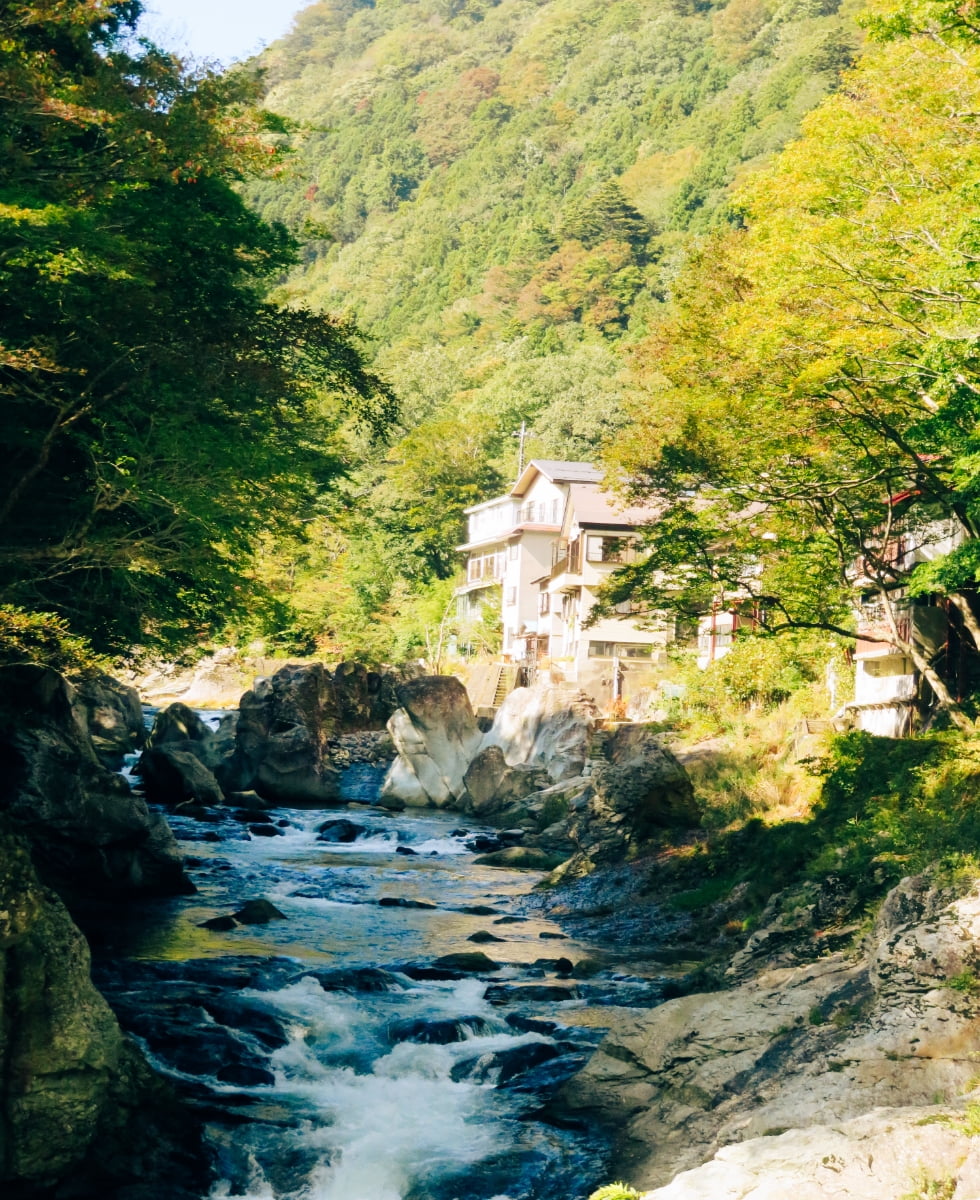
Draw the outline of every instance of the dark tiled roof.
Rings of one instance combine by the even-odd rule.
[[[598,483],[603,477],[603,472],[593,464],[584,462],[575,462],[556,460],[543,460],[535,459],[528,463],[512,490],[511,495],[522,495],[530,484],[535,470],[553,482],[585,482]]]

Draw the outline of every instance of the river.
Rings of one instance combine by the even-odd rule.
[[[230,810],[212,810],[206,822],[170,816],[198,892],[112,915],[95,937],[95,977],[125,1026],[202,1113],[219,1177],[208,1198],[239,1196],[251,1200],[582,1200],[610,1176],[605,1136],[552,1110],[548,1100],[564,1080],[585,1063],[600,1037],[608,1005],[656,1003],[660,982],[601,969],[603,949],[566,937],[557,925],[530,914],[527,896],[541,874],[477,865],[474,838],[495,833],[443,812],[414,810],[396,815],[361,803],[329,811],[279,809],[258,823]],[[257,899],[268,900],[283,917],[218,931],[201,925]],[[339,819],[353,824],[326,832],[351,841],[326,842],[320,828]],[[351,776],[347,794],[363,797],[371,782]],[[479,952],[488,960],[439,962],[444,956]]]

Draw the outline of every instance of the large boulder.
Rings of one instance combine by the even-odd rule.
[[[322,664],[286,665],[269,678],[257,681],[255,687],[241,698],[237,731],[236,791],[250,787],[272,804],[315,808],[339,801],[339,773],[330,760],[328,742],[340,725],[336,693],[330,673]]]
[[[174,808],[189,804],[211,806],[224,804],[224,794],[214,774],[191,751],[165,745],[149,749],[141,756],[140,771],[145,793],[150,802]]]
[[[360,663],[344,663],[337,664],[333,672],[332,679],[336,701],[338,732],[381,730],[399,706],[397,691],[398,681],[395,675],[370,671]]]
[[[13,832],[9,821],[0,820],[0,1161],[0,1193],[14,1197],[48,1194],[48,1189],[67,1184],[65,1195],[115,1195],[118,1186],[178,1177],[196,1195],[207,1186],[198,1133],[179,1108],[168,1085],[153,1074],[137,1050],[122,1033],[110,1009],[90,981],[88,946],[58,898],[38,882],[26,843]]]
[[[616,729],[606,748],[607,761],[595,765],[592,776],[595,799],[589,810],[595,815],[610,818],[624,816],[631,840],[643,841],[664,828],[692,827],[699,825],[699,816],[690,779],[684,767],[656,734],[641,725],[623,725]]]
[[[390,719],[388,728],[399,755],[382,787],[382,797],[402,801],[407,805],[458,806],[466,794],[464,777],[484,738],[472,710],[466,690],[459,680],[450,676],[425,676],[402,685],[397,689],[401,706]]]
[[[568,792],[568,815],[540,835],[539,844],[561,846],[570,841],[578,850],[558,871],[552,882],[566,881],[583,876],[598,867],[620,862],[652,849],[665,829],[695,827],[700,821],[689,776],[680,761],[644,726],[623,726],[606,738],[604,757],[593,762],[591,777],[582,780],[583,790]]]
[[[125,780],[103,767],[75,710],[73,690],[62,676],[48,668],[28,664],[0,668],[0,808],[27,837],[42,878],[64,895],[112,894],[140,891],[167,895],[194,890],[184,873],[176,843],[163,816],[151,813],[143,799],[134,795]]]
[[[564,688],[547,685],[530,688],[518,688],[508,694],[496,715],[493,725],[484,740],[484,747],[498,746],[509,766],[525,765],[544,768],[555,783],[581,774],[589,757],[590,746],[598,712],[593,702],[584,694]]]
[[[146,740],[147,750],[163,746],[183,745],[188,742],[197,743],[203,748],[213,739],[213,730],[200,716],[196,711],[183,702],[175,702],[158,712],[151,731]]]
[[[135,689],[106,674],[80,679],[74,685],[74,703],[76,715],[86,728],[99,758],[107,766],[118,769],[126,755],[138,751],[146,740],[146,731],[139,693]]]
[[[980,1149],[956,1113],[914,1108],[880,1108],[852,1120],[828,1125],[789,1130],[723,1147],[710,1163],[678,1175],[669,1185],[644,1194],[643,1200],[702,1200],[706,1197],[723,1197],[727,1200],[760,1200],[793,1196],[797,1200],[841,1200],[845,1197],[859,1197],[863,1200],[925,1200],[929,1197],[975,1197],[980,1195]]]
[[[956,1130],[956,1109],[977,1086],[973,1049],[980,1039],[980,999],[973,988],[980,962],[980,886],[955,901],[925,878],[904,880],[886,902],[863,959],[837,952],[803,965],[765,969],[732,990],[673,999],[646,1013],[623,1013],[588,1065],[563,1090],[565,1114],[587,1115],[618,1128],[617,1169],[641,1187],[664,1187],[663,1198],[713,1194],[722,1164],[732,1163],[732,1196],[782,1195],[795,1190],[796,1173],[785,1174],[787,1150],[809,1163],[811,1148],[832,1144],[834,1131],[881,1106],[910,1110],[901,1127],[935,1124]],[[886,1157],[875,1165],[844,1139],[837,1139],[850,1170],[867,1170],[866,1186],[848,1187],[846,1195],[897,1196],[884,1141],[877,1146]],[[781,1147],[768,1192],[751,1190],[762,1183],[763,1144],[738,1152],[732,1144],[760,1138],[771,1144],[784,1130],[813,1130],[809,1138],[788,1139]],[[821,1188],[805,1194],[829,1199],[844,1194],[827,1174]],[[716,1154],[716,1166],[665,1187],[678,1171],[693,1171]],[[874,1127],[875,1135],[899,1127],[893,1112]],[[947,1162],[949,1174],[959,1170],[957,1157]],[[975,1186],[956,1194],[977,1195]]]
[[[139,769],[147,795],[151,802],[173,807],[189,801],[204,804],[220,804],[224,796],[251,789],[253,771],[238,750],[236,739],[238,712],[223,715],[216,729],[195,711],[182,702],[175,702],[158,713],[139,764]]]
[[[486,817],[494,816],[506,810],[510,811],[525,798],[548,787],[550,778],[545,768],[520,764],[509,766],[500,747],[492,744],[481,750],[469,765],[464,776],[464,782],[469,801],[468,808],[475,814]]]

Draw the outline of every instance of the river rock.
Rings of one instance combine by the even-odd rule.
[[[176,702],[157,712],[152,729],[146,741],[147,748],[153,748],[168,745],[182,745],[187,742],[207,743],[211,739],[213,731],[197,712],[182,702]]]
[[[146,740],[146,731],[140,697],[135,689],[108,675],[103,674],[74,682],[74,705],[76,714],[87,730],[100,761],[112,769],[119,769],[126,755],[139,750]]]
[[[550,776],[544,767],[524,764],[508,765],[499,745],[491,745],[480,750],[467,769],[463,779],[469,800],[467,809],[482,817],[492,816],[505,810],[510,810],[523,799],[547,787],[550,782]]]
[[[174,809],[187,804],[194,804],[206,806],[223,805],[225,796],[213,773],[189,750],[179,749],[172,745],[161,745],[146,750],[140,758],[140,772],[146,796],[150,802]]]
[[[264,898],[247,900],[240,910],[236,911],[233,915],[238,922],[244,924],[266,924],[274,920],[286,920],[286,916],[268,900]]]
[[[664,828],[693,827],[700,823],[690,780],[683,766],[655,735],[641,726],[621,726],[607,744],[606,760],[595,766],[579,803],[569,800],[570,816],[540,838],[531,839],[537,844],[563,845],[566,838],[579,850],[554,876],[554,881],[576,879],[598,867],[631,858],[652,844]]]
[[[337,665],[332,676],[337,705],[338,727],[343,734],[358,731],[382,731],[401,702],[398,697],[399,676],[390,672],[379,673],[368,669],[360,663],[346,662]]]
[[[186,1187],[208,1190],[200,1156],[200,1138],[177,1105],[169,1086],[153,1075],[134,1045],[123,1035],[109,1007],[90,982],[88,946],[57,897],[38,882],[26,843],[13,833],[9,821],[0,821],[0,1130],[0,1191],[7,1196],[33,1195],[65,1183],[71,1195],[114,1195],[120,1186],[142,1180],[148,1185],[164,1176],[178,1177]]]
[[[339,725],[337,700],[330,673],[320,663],[300,666],[285,666],[269,679],[261,680],[241,698],[237,736],[237,755],[240,766],[239,783],[250,776],[248,785],[271,803],[300,807],[319,807],[339,801],[339,773],[329,759],[326,746]]]
[[[587,761],[598,710],[586,694],[559,687],[543,685],[532,688],[518,688],[508,694],[495,717],[493,725],[484,740],[484,747],[499,746],[509,766],[523,765],[544,769],[555,782],[581,775]]]
[[[367,832],[367,827],[343,818],[325,822],[318,826],[317,841],[332,843],[352,843],[361,835]]]
[[[236,739],[238,713],[224,714],[216,730],[183,702],[177,702],[158,713],[147,742],[147,748],[140,760],[139,769],[150,791],[151,801],[166,804],[174,802],[160,792],[165,788],[182,787],[187,797],[200,796],[202,803],[222,803],[221,799],[209,800],[203,798],[216,790],[227,799],[251,785],[251,769],[238,752]],[[207,775],[187,764],[187,757],[196,759]],[[175,773],[182,777],[182,785],[174,777]],[[153,778],[159,774],[159,789]]]
[[[408,805],[441,807],[458,805],[466,794],[464,777],[483,740],[464,687],[458,679],[448,676],[425,676],[402,685],[397,689],[401,706],[390,719],[388,728],[399,754],[382,787],[382,798],[398,799]]]
[[[474,1036],[483,1036],[497,1032],[498,1027],[484,1017],[474,1015],[441,1019],[421,1018],[407,1018],[391,1023],[388,1028],[388,1038],[394,1043],[409,1041],[422,1044],[432,1044],[445,1045],[460,1042]]]
[[[451,1068],[450,1077],[456,1081],[467,1079],[477,1083],[494,1082],[498,1087],[526,1071],[559,1056],[562,1052],[554,1044],[538,1041],[532,1041],[516,1046],[491,1052],[469,1059],[460,1060]]]
[[[761,1146],[743,1156],[730,1145],[758,1137],[772,1143],[783,1130],[814,1130],[812,1146],[829,1144],[817,1126],[833,1130],[880,1106],[918,1110],[955,1101],[976,1085],[973,1049],[980,1038],[980,1001],[960,980],[972,979],[980,961],[980,887],[954,901],[926,877],[903,881],[887,900],[863,959],[836,953],[809,964],[765,970],[730,991],[674,998],[649,1012],[621,1018],[584,1070],[562,1090],[567,1115],[586,1113],[620,1128],[616,1169],[641,1187],[664,1187],[678,1172],[692,1170],[721,1151],[719,1162],[747,1163]],[[813,1196],[898,1195],[884,1162],[869,1175],[884,1172],[879,1190],[813,1191]],[[785,1195],[780,1183],[752,1182],[746,1166],[748,1182],[726,1194],[740,1197]],[[714,1193],[666,1190],[667,1197]],[[717,1172],[700,1175],[697,1187],[719,1177]],[[847,1160],[857,1165],[861,1153],[848,1151]]]
[[[144,800],[132,793],[126,781],[100,764],[87,731],[75,715],[73,690],[64,678],[47,667],[20,665],[0,669],[0,808],[28,838],[41,877],[64,896],[142,892],[169,894],[194,891],[182,868],[180,854],[164,817],[150,813]]]
[[[500,969],[500,965],[481,952],[477,951],[467,952],[463,951],[442,956],[434,960],[433,967],[468,973],[494,972]]]
[[[792,1130],[723,1147],[706,1165],[678,1175],[669,1185],[646,1193],[641,1200],[702,1200],[706,1197],[723,1197],[727,1200],[774,1200],[790,1196],[797,1200],[840,1200],[844,1197],[859,1197],[863,1200],[924,1200],[928,1197],[974,1197],[980,1195],[980,1147],[958,1126],[957,1113],[929,1108],[881,1108],[850,1121]]]

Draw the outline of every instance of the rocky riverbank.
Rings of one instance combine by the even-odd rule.
[[[89,728],[101,730],[103,750],[111,755],[109,731],[116,723],[94,687],[78,693],[58,674],[45,668],[21,665],[0,670],[0,986],[0,1191],[13,1199],[107,1195],[139,1200],[191,1195],[207,1180],[207,1162],[197,1125],[119,1027],[111,1011],[90,980],[88,947],[62,900],[79,912],[94,900],[114,904],[141,897],[193,892],[168,824],[99,761]],[[89,721],[89,703],[103,711]]]
[[[799,919],[793,936],[784,916],[758,931],[730,958],[722,989],[677,996],[650,1010],[622,1014],[583,1070],[566,1085],[555,1104],[564,1118],[593,1118],[615,1133],[614,1175],[628,1179],[650,1200],[701,1200],[706,1196],[751,1200],[792,1195],[817,1200],[941,1197],[971,1200],[980,1190],[980,884],[953,886],[929,873],[906,879],[889,894],[872,929],[845,950],[833,950],[836,929],[818,930],[827,939],[824,954],[812,952],[813,924]],[[615,922],[621,938],[638,941],[644,918],[651,920],[650,899],[626,883],[615,916],[588,908],[598,882],[551,894],[543,906],[553,916],[565,908],[563,927],[580,934],[602,922]],[[674,929],[653,919],[654,939],[636,950],[656,961],[692,935],[691,921],[675,914]]]

